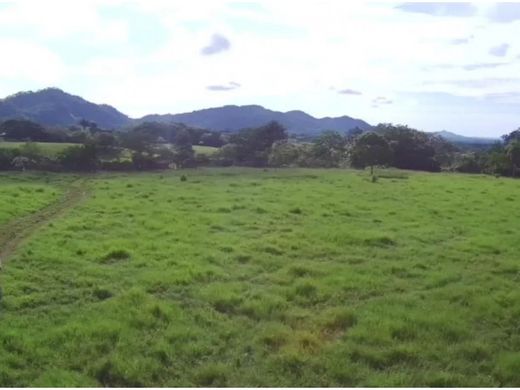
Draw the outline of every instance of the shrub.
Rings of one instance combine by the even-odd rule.
[[[495,375],[500,381],[502,386],[510,386],[515,387],[520,386],[520,353],[516,352],[510,352],[501,356],[499,360],[495,369]]]
[[[113,250],[108,253],[104,256],[102,260],[106,263],[115,261],[119,261],[129,259],[131,255],[130,254],[129,252],[123,249],[119,249],[117,250]]]
[[[338,308],[336,309],[332,309],[325,314],[325,328],[335,331],[340,330],[344,330],[353,326],[357,323],[357,318],[355,314],[350,310],[343,308]]]
[[[100,168],[104,170],[117,171],[130,171],[134,169],[134,165],[131,160],[127,160],[123,161],[102,161],[100,164]]]
[[[377,236],[375,237],[368,237],[363,240],[363,243],[368,246],[381,247],[389,247],[397,245],[396,241],[391,238],[387,236]]]
[[[97,166],[97,159],[95,147],[91,145],[85,145],[81,146],[72,146],[65,149],[58,155],[58,161],[62,166],[65,170],[82,171],[91,171],[96,170]]]
[[[13,169],[12,163],[13,159],[19,155],[19,151],[16,149],[0,149],[0,170],[9,170]]]
[[[102,288],[96,288],[93,292],[94,297],[98,299],[99,300],[105,300],[113,296],[112,292],[109,291],[109,290]]]
[[[197,374],[195,378],[195,381],[197,385],[205,387],[223,387],[227,385],[228,368],[222,364],[217,364],[213,363],[202,367]]]

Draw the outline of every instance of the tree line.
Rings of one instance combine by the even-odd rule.
[[[109,170],[139,170],[194,167],[202,165],[212,166],[297,167],[339,168],[344,167],[362,168],[380,166],[436,172],[443,170],[473,173],[485,173],[509,176],[516,176],[520,165],[520,129],[505,135],[503,141],[486,150],[472,151],[463,150],[440,137],[402,125],[380,124],[367,131],[354,129],[342,134],[336,131],[326,131],[311,140],[304,142],[290,138],[285,128],[277,122],[271,122],[259,127],[244,129],[235,133],[227,133],[195,128],[176,123],[145,122],[124,130],[108,131],[99,128],[95,123],[84,120],[79,121],[77,126],[66,129],[49,129],[27,120],[10,120],[0,124],[0,136],[6,141],[30,141],[16,149],[0,149],[0,169],[29,169],[82,171]],[[35,142],[63,142],[74,143],[51,159]],[[196,155],[192,145],[216,147],[216,152],[210,155]]]
[[[473,173],[479,173],[492,174],[498,176],[507,176],[518,177],[520,170],[520,128],[502,136],[503,142],[494,144],[490,149],[486,150],[466,153],[461,156],[455,168],[458,172]]]

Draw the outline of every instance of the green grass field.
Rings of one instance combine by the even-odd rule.
[[[198,145],[194,145],[193,147],[194,151],[196,154],[207,155],[209,156],[214,154],[215,153],[220,149],[216,147]]]
[[[365,172],[338,170],[267,170],[229,168],[150,173],[93,175],[85,178],[89,193],[84,199],[31,234],[5,262],[0,278],[3,294],[0,310],[0,386],[501,386],[520,386],[520,242],[518,235],[520,181],[485,176],[382,171],[374,184]],[[65,190],[70,179],[57,175],[4,175],[0,176],[33,208],[43,206]],[[0,212],[13,218],[30,210],[10,201],[0,203]],[[22,195],[24,185],[45,188]]]
[[[41,150],[44,155],[51,158],[56,156],[60,152],[66,148],[72,146],[76,146],[79,144],[67,143],[63,143],[41,142],[34,142],[34,144],[38,146]],[[0,149],[12,149],[22,147],[26,142],[10,142],[0,141]]]
[[[60,186],[61,179],[53,175],[37,175],[10,173],[0,173],[0,226],[17,217],[20,217],[32,213],[54,201],[56,201],[62,192],[62,186]]]

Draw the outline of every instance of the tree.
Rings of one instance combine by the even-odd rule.
[[[132,153],[132,163],[135,169],[142,170],[151,169],[155,168],[155,161],[153,157],[149,153],[139,152],[136,151]]]
[[[118,147],[118,140],[111,132],[98,132],[91,137],[85,140],[84,144],[92,145],[96,149],[96,153],[99,157],[107,159],[116,158],[120,151]]]
[[[511,163],[511,168],[512,176],[514,177],[516,173],[516,171],[520,165],[520,139],[514,139],[508,143],[505,149],[507,155]]]
[[[17,156],[12,160],[12,164],[14,168],[24,171],[31,165],[32,161],[28,157],[22,156]]]
[[[229,143],[234,144],[235,148],[231,148],[225,153],[233,151],[236,155],[230,156],[235,163],[253,166],[263,166],[267,165],[269,152],[272,145],[277,141],[286,140],[288,136],[285,128],[277,122],[273,121],[265,125],[257,128],[246,129],[240,130],[237,134],[232,134],[229,138]]]
[[[520,128],[518,129],[513,131],[506,135],[503,135],[502,138],[505,144],[507,144],[515,140],[520,140]]]
[[[269,166],[280,167],[286,167],[291,166],[297,164],[298,160],[300,157],[300,149],[298,145],[290,142],[284,141],[277,141],[272,145],[271,150],[269,154],[268,161]]]
[[[177,133],[178,128],[184,126],[182,125],[169,124],[153,121],[146,121],[135,126],[130,132],[136,134],[141,134],[144,138],[148,138],[151,143],[157,143],[160,138],[170,143],[174,142],[175,137]]]
[[[0,126],[0,133],[4,134],[4,138],[8,140],[23,141],[47,141],[49,136],[46,132],[44,127],[34,122],[28,120],[22,119],[15,119],[11,120],[4,121]]]
[[[78,123],[81,127],[84,130],[88,130],[94,133],[100,130],[97,123],[92,121],[89,121],[85,119],[81,119]]]
[[[485,162],[482,157],[481,153],[469,153],[463,155],[459,157],[458,161],[454,165],[454,170],[458,172],[469,173],[480,173],[484,171],[485,167]]]
[[[255,137],[254,137],[258,147],[257,151],[258,150],[265,150],[270,148],[275,142],[288,139],[288,135],[286,130],[284,126],[279,123],[275,121],[272,121],[267,124],[258,128],[254,133]]]
[[[96,145],[101,148],[112,148],[116,146],[117,146],[117,140],[115,136],[111,133],[109,132],[98,132],[93,138],[93,143]]]
[[[430,136],[423,132],[402,125],[380,124],[374,128],[374,131],[383,136],[388,142],[392,151],[392,163],[396,168],[440,172],[440,164],[435,158],[435,151]]]
[[[81,146],[71,146],[63,150],[58,156],[58,161],[62,166],[64,168],[68,170],[79,171],[93,171],[97,169],[98,160],[97,159],[96,147],[93,145],[83,145]]]
[[[20,155],[28,158],[32,160],[36,161],[40,160],[43,156],[43,152],[42,148],[38,146],[38,144],[31,142],[26,142],[19,148],[20,154]]]
[[[214,158],[216,164],[220,166],[229,166],[240,163],[238,162],[237,157],[239,154],[239,149],[237,145],[231,143],[227,143],[220,148],[212,157]]]
[[[488,150],[486,154],[486,158],[485,169],[486,173],[490,173],[496,175],[504,175],[506,176],[512,171],[511,162],[506,153],[505,148],[502,144],[497,143]]]
[[[434,149],[434,159],[443,167],[452,167],[455,161],[455,157],[461,150],[456,146],[450,142],[441,137],[437,136],[430,136],[429,141],[430,146]]]
[[[341,161],[346,158],[346,148],[347,140],[339,133],[335,131],[324,131],[321,135],[316,138],[313,143],[311,152],[313,156],[315,164],[325,167],[338,167]]]
[[[362,129],[356,126],[356,127],[352,129],[347,132],[347,138],[350,139],[354,139],[358,137],[364,133],[365,131]]]
[[[194,151],[192,145],[191,136],[187,130],[182,130],[177,133],[175,138],[174,155],[174,160],[176,164],[180,167],[186,167],[191,166],[194,162]]]
[[[126,133],[121,134],[120,138],[122,146],[124,147],[141,153],[150,149],[156,140],[154,136],[147,132],[133,130]]]
[[[84,131],[85,130],[89,127],[89,123],[91,123],[85,119],[82,118],[78,123]]]
[[[222,142],[221,134],[217,132],[204,132],[201,136],[198,144],[206,146],[219,147],[223,145],[223,140]]]
[[[391,150],[388,143],[384,137],[378,134],[371,132],[363,134],[356,139],[350,153],[351,162],[353,166],[364,168],[369,165],[371,175],[373,175],[373,169],[374,165],[382,165],[391,163]]]
[[[13,168],[13,164],[12,163],[14,158],[18,156],[19,156],[19,150],[15,149],[4,149],[0,148],[0,170],[8,170]]]

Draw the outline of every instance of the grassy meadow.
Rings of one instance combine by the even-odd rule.
[[[38,142],[33,142],[32,144],[36,145],[43,156],[50,158],[54,158],[58,156],[58,154],[68,147],[81,145],[82,144],[66,143]],[[215,153],[220,148],[200,145],[194,145],[193,148],[195,155],[204,155],[209,156]],[[26,144],[25,142],[3,141],[0,140],[0,149],[14,149],[22,147]],[[128,149],[123,149],[118,156],[121,159],[131,160],[131,151]],[[173,148],[174,144],[168,144],[169,147]]]
[[[379,180],[373,184],[365,171],[288,169],[274,170],[227,168],[127,174],[101,174],[85,177],[88,196],[31,234],[4,263],[0,278],[3,295],[0,305],[0,386],[511,386],[520,386],[520,254],[518,197],[520,181],[479,175],[433,174],[387,170],[378,172]],[[74,178],[56,174],[1,174],[0,179],[0,229],[15,218],[57,200]]]
[[[214,154],[215,153],[219,150],[219,148],[210,146],[196,145],[194,145],[193,148],[195,154],[205,155],[209,156]]]
[[[23,216],[32,213],[57,200],[63,191],[63,179],[55,175],[37,175],[14,173],[0,173],[0,227],[15,218]]]

